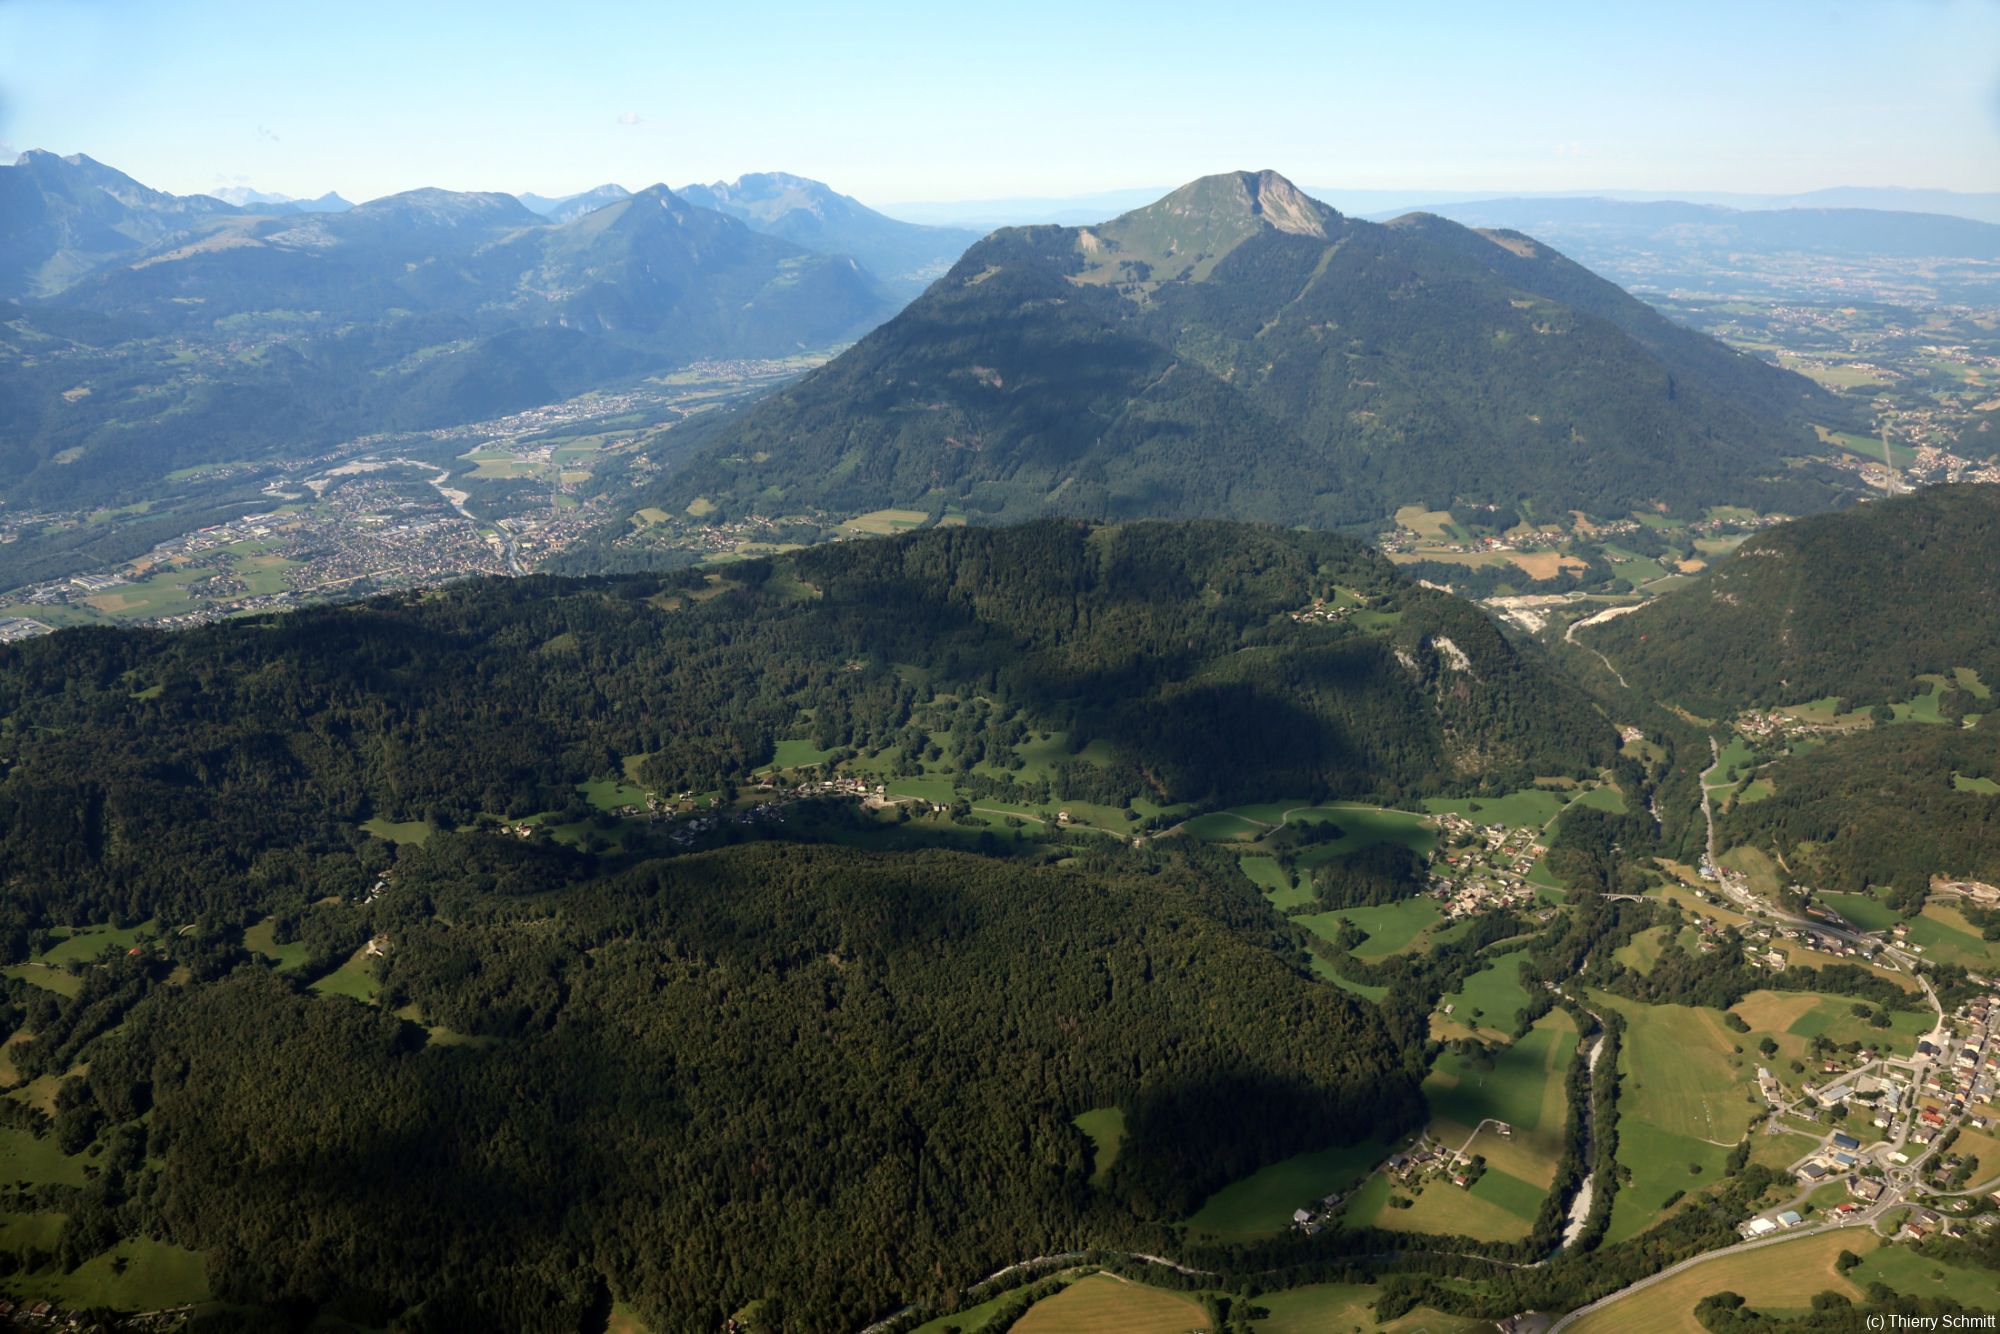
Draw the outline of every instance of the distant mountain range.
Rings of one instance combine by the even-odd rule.
[[[455,424],[551,402],[630,376],[703,358],[788,356],[853,340],[895,311],[897,299],[854,258],[816,253],[655,187],[562,222],[550,222],[508,194],[415,190],[333,213],[260,203],[251,212],[215,198],[163,195],[91,160],[32,153],[0,173],[0,295],[33,300],[7,313],[15,334],[0,355],[0,501],[60,507],[143,498],[149,483],[173,470],[229,459],[257,459],[379,431]]]
[[[250,211],[288,206],[297,212],[340,212],[355,206],[336,192],[328,192],[314,199],[299,198],[237,186],[223,188],[210,192],[213,196]]]
[[[690,204],[726,214],[757,230],[819,253],[851,256],[878,277],[896,295],[907,301],[940,275],[983,233],[971,230],[918,225],[890,218],[819,182],[783,173],[752,173],[734,180],[684,186],[674,192]],[[609,184],[564,198],[525,194],[518,197],[533,212],[563,222],[628,197],[623,187]]]
[[[1821,507],[1835,494],[1827,478],[1789,462],[1817,452],[1803,415],[1833,406],[1810,382],[1681,327],[1547,247],[1516,232],[1478,232],[1428,214],[1384,225],[1345,218],[1270,171],[1205,178],[1099,227],[1004,229],[974,246],[939,284],[840,358],[730,423],[657,500],[672,513],[700,499],[727,515],[862,511],[890,505],[1003,519],[1055,512],[1095,516],[1218,515],[1322,526],[1372,521],[1415,499],[1437,508],[1458,500],[1523,503],[1537,516],[1753,501],[1796,511]]]
[[[1737,210],[1852,209],[1931,213],[2000,224],[2000,192],[1961,192],[1945,190],[1868,187],[1838,187],[1794,194],[1759,194],[1705,191],[1582,190],[1546,193],[1495,190],[1359,189],[1341,185],[1308,185],[1305,192],[1345,212],[1365,216],[1385,216],[1427,208],[1440,211],[1442,205],[1492,200],[1500,197],[1546,200],[1586,198],[1634,202],[1680,202],[1721,206]],[[890,204],[884,208],[890,216],[914,222],[990,229],[1003,226],[1086,223],[1138,207],[1162,194],[1165,186],[1062,196],[1036,196]]]

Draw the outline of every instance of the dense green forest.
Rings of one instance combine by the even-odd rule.
[[[1607,655],[1634,686],[1706,717],[1731,716],[1744,708],[1799,703],[1834,695],[1862,707],[1921,694],[1916,676],[1972,667],[1988,681],[2000,681],[2000,487],[1941,486],[1787,524],[1756,535],[1701,581],[1657,598],[1643,609],[1584,631],[1581,637]]]
[[[1974,727],[1909,725],[1875,728],[1779,759],[1761,773],[1773,794],[1753,803],[1738,803],[1723,817],[1719,828],[1729,842],[1775,847],[1802,879],[1828,889],[1860,891],[1873,884],[1921,896],[1934,874],[2000,882],[2000,798],[1982,785],[1958,780],[2000,778],[2000,726],[1987,714]]]
[[[208,1253],[218,1293],[255,1304],[306,1303],[401,1329],[574,1330],[614,1292],[660,1329],[709,1329],[752,1300],[772,1327],[838,1330],[1021,1257],[1096,1241],[1171,1244],[1158,1223],[1184,1214],[1212,1188],[1283,1155],[1411,1121],[1418,1070],[1353,996],[1310,980],[1301,954],[1240,875],[1178,855],[1040,869],[952,853],[887,856],[775,843],[677,859],[577,883],[506,884],[480,872],[490,835],[445,836],[399,859],[392,889],[353,917],[388,941],[382,1007],[312,994],[208,932],[167,943],[168,958],[120,963],[133,980],[117,1034],[98,1040],[67,1115],[124,1123],[150,1109],[142,1141],[158,1170],[134,1165],[43,1201],[70,1214],[64,1246],[88,1249],[132,1230],[155,1230]],[[1130,1131],[1107,1182],[1091,1187],[1091,1146],[1070,1119],[1092,1106],[1121,1106]],[[387,1008],[406,1004],[475,1043],[439,1046]],[[64,1017],[45,1017],[25,1059],[65,1030]],[[161,984],[174,962],[198,971],[202,985]]]
[[[1799,512],[1825,507],[1840,490],[1831,474],[1781,461],[1818,452],[1804,416],[1842,411],[1807,381],[1673,325],[1638,301],[1524,237],[1480,234],[1423,214],[1384,226],[1341,217],[1270,173],[1205,177],[1151,206],[1094,228],[1008,228],[978,243],[923,297],[835,361],[741,416],[647,500],[675,513],[704,497],[726,517],[908,505],[1002,519],[1057,512],[1097,517],[1215,515],[1327,526],[1374,521],[1412,500],[1443,509],[1458,499],[1528,504],[1545,519],[1572,508],[1613,515],[1661,503],[1681,512],[1726,502]]]
[[[75,971],[74,996],[0,982],[9,1018],[35,1036],[11,1052],[22,1077],[64,1077],[47,1133],[100,1168],[85,1186],[38,1186],[15,1204],[67,1218],[51,1263],[74,1264],[126,1236],[156,1235],[205,1253],[221,1296],[319,1306],[404,1329],[571,1328],[616,1295],[665,1328],[708,1328],[750,1300],[788,1328],[836,1328],[957,1286],[1021,1255],[1098,1241],[1155,1248],[1213,1190],[1289,1154],[1407,1125],[1420,1115],[1432,973],[1417,974],[1406,1003],[1379,1012],[1313,977],[1305,934],[1270,909],[1230,856],[1179,839],[1133,850],[1084,833],[994,844],[992,858],[925,849],[916,830],[891,854],[835,846],[845,827],[798,816],[776,840],[668,859],[512,837],[495,822],[578,807],[577,784],[636,769],[655,790],[730,788],[790,737],[906,765],[948,740],[959,774],[1006,795],[1051,781],[973,773],[1036,730],[1104,743],[1096,758],[1054,764],[1054,782],[1097,799],[1185,802],[1508,790],[1540,773],[1593,773],[1610,758],[1611,729],[1585,700],[1463,602],[1404,582],[1385,561],[1344,538],[1217,523],[1048,523],[826,546],[722,570],[591,580],[498,580],[185,632],[73,631],[0,649],[0,945],[10,962],[35,956],[64,925],[150,922],[144,947]],[[1387,850],[1352,861],[1352,896],[1406,893],[1418,864]],[[1096,1106],[1122,1110],[1125,1146],[1103,1165],[1070,1119]],[[305,987],[358,968],[381,989],[375,1005]],[[421,822],[429,838],[398,847],[361,830],[370,817]],[[1336,621],[1298,615],[1344,597],[1357,610]]]
[[[167,914],[179,920],[353,890],[371,872],[357,824],[373,816],[449,827],[570,807],[577,783],[618,774],[629,756],[656,790],[715,790],[770,762],[777,741],[795,735],[906,765],[935,743],[916,713],[942,694],[956,699],[955,764],[1011,755],[1031,723],[1109,745],[1105,766],[1069,766],[1107,798],[1196,803],[1338,796],[1404,801],[1444,791],[1508,791],[1541,774],[1590,774],[1609,759],[1613,733],[1583,697],[1464,602],[1401,582],[1387,562],[1342,538],[1219,524],[1105,526],[1052,522],[1020,528],[939,530],[897,540],[831,545],[726,570],[591,581],[501,580],[176,634],[79,630],[0,649],[0,867],[14,952],[34,926]],[[1340,586],[1369,599],[1371,620],[1295,621],[1290,614]]]

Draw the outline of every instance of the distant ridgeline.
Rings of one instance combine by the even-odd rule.
[[[704,499],[721,519],[900,506],[1000,519],[1055,513],[1113,517],[1212,515],[1324,526],[1379,520],[1402,503],[1523,502],[1539,517],[1740,502],[1793,513],[1825,507],[1839,483],[1805,458],[1819,453],[1804,418],[1843,410],[1812,383],[1673,323],[1619,289],[1517,232],[1477,232],[1426,214],[1381,225],[1344,218],[1269,172],[1202,178],[1153,205],[1092,228],[1009,228],[984,239],[903,313],[822,369],[720,428],[701,455],[648,500],[675,515]]]
[[[156,940],[76,973],[74,997],[0,979],[0,1020],[36,1035],[9,1055],[24,1076],[64,1076],[53,1131],[63,1145],[105,1144],[99,1174],[10,1205],[63,1217],[56,1258],[72,1264],[140,1234],[205,1252],[219,1298],[313,1304],[370,1327],[573,1331],[618,1295],[656,1328],[708,1329],[755,1300],[772,1328],[850,1329],[912,1298],[935,1298],[1014,1259],[1094,1244],[1170,1252],[1170,1224],[1222,1185],[1299,1151],[1415,1124],[1431,995],[1368,1005],[1312,976],[1304,941],[1225,855],[1177,838],[1134,849],[1079,833],[995,859],[911,844],[887,854],[795,838],[647,861],[457,825],[556,809],[631,757],[652,786],[726,786],[804,728],[825,748],[915,750],[934,744],[911,711],[940,692],[986,705],[984,726],[951,742],[966,760],[1018,743],[1023,718],[1110,743],[1103,783],[1193,801],[1286,793],[1397,798],[1595,770],[1610,759],[1611,728],[1577,695],[1460,601],[1402,582],[1385,561],[1343,538],[1213,523],[1101,526],[1055,521],[822,547],[713,572],[584,581],[499,580],[174,634],[83,629],[0,649],[0,947],[16,963],[61,923],[153,922]],[[374,1005],[309,992],[372,942],[385,955]],[[1124,1146],[1105,1164],[1072,1119],[1096,1107],[1123,1113]],[[371,816],[429,821],[429,839],[397,848],[358,829]]]

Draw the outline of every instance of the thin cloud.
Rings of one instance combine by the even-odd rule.
[[[625,126],[637,126],[645,123],[644,118],[634,111],[628,111],[619,115],[617,119],[618,124]]]
[[[280,136],[266,126],[259,124],[255,130],[259,137],[274,143],[281,142]]]

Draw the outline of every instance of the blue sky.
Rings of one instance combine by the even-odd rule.
[[[613,180],[634,188],[777,169],[814,176],[871,202],[1068,194],[1179,182],[1211,171],[1272,166],[1302,183],[1369,188],[1548,190],[1589,188],[1790,192],[1846,183],[2000,191],[2000,4],[1990,0],[1733,0],[1729,3],[1217,3],[812,4],[548,3],[347,0],[316,5],[228,0],[0,0],[0,144],[87,153],[159,187],[186,193],[240,183],[297,195],[336,189],[355,200],[421,185],[562,193]]]

